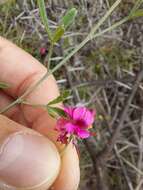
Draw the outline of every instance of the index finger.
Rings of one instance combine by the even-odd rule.
[[[11,84],[11,88],[9,88],[7,92],[12,96],[15,97],[19,96],[22,92],[23,91],[27,89],[23,89],[23,87],[26,81],[29,81],[33,79],[30,79],[37,75],[41,75],[45,74],[47,69],[37,60],[29,54],[18,47],[9,41],[1,37],[0,38],[0,80],[1,80],[8,83],[9,84]],[[56,84],[54,78],[51,76],[49,76],[48,81],[53,84],[57,88],[55,85]],[[59,91],[56,88],[56,93]]]
[[[6,91],[7,93],[15,98],[16,98],[23,94],[26,90],[40,79],[46,72],[46,68],[38,61],[30,55],[21,49],[16,46],[12,43],[1,37],[0,38],[0,81],[6,82],[6,83],[10,84],[10,88]],[[51,75],[36,89],[27,97],[28,101],[34,104],[46,103],[50,100],[54,98],[59,94],[57,85],[55,80],[53,76]],[[26,116],[29,122],[33,123],[40,113],[36,110],[34,108],[35,112],[30,112],[30,117],[26,112]]]

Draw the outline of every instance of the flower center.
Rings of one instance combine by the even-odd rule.
[[[74,121],[74,124],[80,127],[81,128],[85,128],[86,127],[86,123],[82,120],[76,120],[78,121]]]

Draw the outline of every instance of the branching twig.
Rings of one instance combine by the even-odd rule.
[[[106,159],[111,152],[120,134],[120,132],[124,124],[127,114],[128,110],[133,99],[139,86],[141,81],[143,78],[143,69],[142,72],[141,70],[137,76],[137,78],[133,87],[131,94],[127,98],[124,109],[123,110],[123,111],[119,120],[119,124],[117,126],[113,126],[112,128],[114,129],[116,127],[116,128],[112,135],[111,139],[110,139],[108,144],[98,156],[98,158],[103,160],[103,159],[107,160]]]

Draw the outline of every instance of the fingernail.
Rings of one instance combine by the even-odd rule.
[[[10,186],[12,186],[18,188],[29,188],[35,186],[39,186],[43,184],[48,182],[50,187],[53,182],[57,176],[59,171],[60,165],[60,158],[57,150],[53,144],[47,139],[43,136],[39,135],[24,133],[20,132],[22,133],[16,133],[8,137],[1,146],[0,149],[0,178],[2,182]]]

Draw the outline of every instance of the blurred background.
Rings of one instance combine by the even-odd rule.
[[[69,60],[67,64],[55,73],[56,80],[61,90],[68,90],[72,93],[66,103],[72,105],[84,105],[96,110],[96,120],[94,126],[94,130],[97,134],[86,141],[80,142],[78,147],[80,160],[81,174],[81,181],[79,190],[142,190],[143,188],[143,81],[138,76],[143,67],[143,18],[137,18],[108,33],[105,34],[89,43],[84,47]],[[40,20],[38,7],[36,1],[32,0],[0,0],[0,35],[9,39],[28,52],[43,63],[46,63],[46,56],[48,52],[49,44],[46,32],[44,26]],[[95,23],[104,15],[115,0],[47,0],[45,3],[51,29],[55,29],[65,11],[71,7],[76,7],[78,11],[78,15],[75,22],[68,30],[60,41],[55,47],[51,65],[53,67],[78,44],[84,39]],[[101,31],[127,15],[137,0],[123,0],[108,20],[100,27],[99,31]],[[110,143],[112,143],[112,147],[110,151]],[[113,141],[110,141],[114,135]]]

